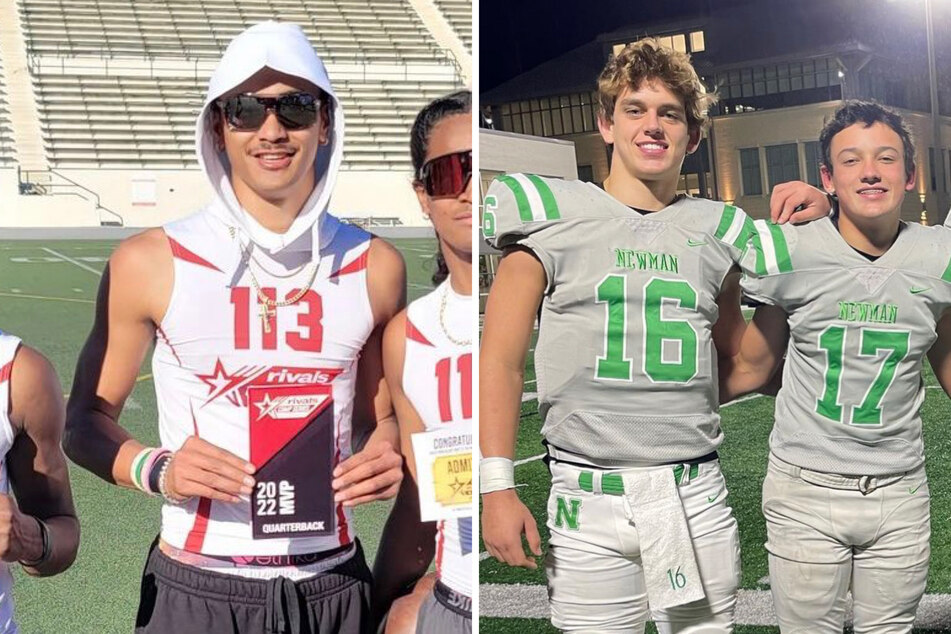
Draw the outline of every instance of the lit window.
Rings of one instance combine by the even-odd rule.
[[[672,39],[673,49],[678,52],[687,53],[686,44],[686,40],[685,35],[681,34],[673,35]]]
[[[690,33],[690,46],[691,52],[701,52],[705,50],[705,46],[704,35],[703,31],[696,31]]]
[[[613,47],[613,56],[617,56],[621,50],[625,47],[625,44],[621,43],[622,44],[615,44]]]
[[[672,37],[669,36],[661,37],[657,38],[657,40],[660,45],[669,49],[673,49],[673,44]]]

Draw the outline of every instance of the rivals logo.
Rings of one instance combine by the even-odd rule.
[[[247,389],[251,386],[268,386],[329,384],[339,375],[344,372],[344,368],[311,368],[287,366],[242,366],[230,374],[225,370],[221,360],[217,358],[214,370],[209,375],[196,374],[196,376],[210,388],[208,398],[202,403],[201,407],[223,396],[235,406],[248,406]]]
[[[259,409],[258,420],[267,416],[274,420],[293,419],[309,419],[314,412],[330,398],[330,394],[315,394],[278,396],[273,399],[267,392],[263,399],[253,404]]]

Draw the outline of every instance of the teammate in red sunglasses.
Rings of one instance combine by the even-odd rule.
[[[446,489],[422,472],[441,474],[441,464],[472,465],[471,449],[455,453],[466,456],[453,461],[428,461],[417,470],[413,439],[443,430],[457,438],[472,433],[472,386],[474,309],[471,284],[472,263],[471,92],[461,91],[433,101],[419,112],[411,132],[411,153],[417,177],[414,186],[423,211],[432,223],[440,244],[434,281],[438,288],[414,301],[387,326],[384,339],[385,372],[399,420],[403,452],[411,477],[404,479],[398,499],[384,531],[374,568],[374,577],[380,605],[416,584],[413,592],[394,603],[387,620],[386,634],[467,634],[472,631],[473,556],[471,504],[471,467],[467,476],[454,471]],[[445,504],[464,507],[467,512],[420,524],[421,506],[417,495],[427,488],[449,494]],[[435,558],[436,573],[417,581]]]
[[[381,345],[383,327],[405,303],[405,268],[397,250],[358,228],[342,223],[326,210],[341,160],[344,128],[343,113],[324,68],[301,29],[288,23],[258,23],[235,38],[211,78],[196,137],[199,159],[216,195],[200,213],[132,237],[117,248],[103,277],[94,327],[81,355],[69,406],[66,449],[73,460],[108,481],[163,497],[161,533],[148,556],[135,632],[148,633],[369,632],[370,575],[353,527],[352,506],[395,495],[402,475],[399,436],[382,372]],[[154,343],[152,367],[157,396],[160,445],[150,448],[131,436],[117,421],[143,359]]]

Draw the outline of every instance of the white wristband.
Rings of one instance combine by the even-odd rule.
[[[512,460],[504,457],[489,457],[480,459],[480,494],[484,494],[502,490],[515,488],[514,477],[514,464]]]

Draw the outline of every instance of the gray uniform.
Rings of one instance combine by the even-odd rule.
[[[725,277],[744,249],[753,224],[741,210],[719,203],[685,197],[656,213],[640,214],[593,185],[512,174],[493,182],[485,199],[483,227],[487,239],[498,248],[522,244],[542,262],[547,278],[535,355],[539,408],[553,461],[548,523],[551,536],[546,566],[553,625],[570,632],[641,631],[651,617],[661,633],[731,632],[740,570],[737,525],[726,500],[726,488],[717,461],[671,467],[709,455],[721,444],[716,357],[711,334],[718,315],[716,301]],[[673,471],[688,530],[683,531],[696,561],[706,598],[663,609],[649,606],[654,581],[649,550],[671,534],[632,520],[622,481],[625,476],[661,470]]]
[[[743,261],[743,289],[753,298],[782,308],[788,315],[790,342],[770,440],[771,458],[762,496],[767,526],[771,589],[782,632],[841,633],[851,588],[856,634],[911,632],[915,611],[925,588],[930,550],[930,498],[925,473],[919,409],[925,397],[921,374],[923,358],[936,339],[935,325],[951,304],[951,231],[904,224],[893,246],[873,263],[849,247],[828,218],[805,225],[780,227],[757,220],[750,250]]]
[[[775,425],[770,438],[771,453],[788,463],[815,471],[860,476],[881,476],[909,471],[924,463],[920,411],[925,392],[921,377],[923,358],[936,339],[935,325],[951,303],[951,234],[943,229],[905,224],[892,248],[873,263],[847,245],[830,220],[822,219],[799,227],[770,225],[757,220],[754,244],[744,261],[743,289],[751,298],[780,307],[789,315],[790,343],[783,376],[783,386],[776,399]]]
[[[717,299],[725,276],[741,253],[752,225],[743,211],[722,203],[683,197],[661,211],[642,216],[593,185],[512,174],[492,183],[485,201],[485,234],[497,248],[520,243],[535,252],[545,270],[549,284],[542,306],[535,360],[543,434],[552,446],[600,465],[655,465],[696,458],[714,451],[723,439],[719,424],[716,355],[710,331],[718,316]]]

